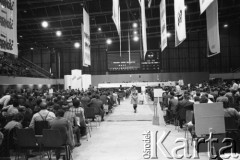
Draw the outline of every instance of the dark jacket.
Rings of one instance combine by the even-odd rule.
[[[179,101],[177,107],[176,105],[176,110],[177,118],[181,120],[186,120],[186,110],[193,110],[193,105],[194,103],[189,101],[185,99],[181,100],[183,101]]]

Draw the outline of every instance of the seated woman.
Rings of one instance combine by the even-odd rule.
[[[22,129],[23,128],[22,123],[22,122],[24,118],[23,114],[21,113],[17,113],[19,114],[14,115],[12,120],[6,124],[7,125],[3,128],[6,130],[10,130],[9,131],[15,128]]]

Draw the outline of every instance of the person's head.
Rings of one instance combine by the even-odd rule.
[[[77,108],[80,106],[80,101],[76,99],[74,100],[73,101],[73,105],[76,109]]]
[[[38,98],[36,101],[36,103],[38,106],[42,103],[42,99]]]
[[[58,109],[56,113],[56,117],[63,117],[65,112],[63,109]]]
[[[200,95],[200,92],[196,92],[196,96],[200,97],[201,93]]]
[[[17,108],[18,106],[19,108],[19,103],[17,99],[13,100],[13,106]]]
[[[221,91],[219,94],[220,96],[224,96],[226,94],[225,91]]]
[[[199,101],[199,103],[208,103],[208,98],[204,95],[202,96],[201,97]]]
[[[14,115],[12,119],[13,120],[19,122],[21,122],[24,118],[24,117],[22,113],[18,113]]]
[[[99,99],[100,98],[98,94],[94,96],[96,97],[94,98]]]
[[[47,109],[47,103],[46,102],[42,102],[40,105],[41,110]]]

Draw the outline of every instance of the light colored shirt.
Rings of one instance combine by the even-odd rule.
[[[30,128],[34,128],[35,121],[42,121],[46,119],[46,121],[50,122],[51,121],[55,118],[55,114],[53,112],[49,111],[46,109],[42,110],[41,110],[33,115],[32,119],[29,126]]]
[[[10,95],[7,95],[3,96],[0,100],[0,105],[4,105],[2,106],[5,107],[7,106],[9,101],[10,101],[11,97]]]

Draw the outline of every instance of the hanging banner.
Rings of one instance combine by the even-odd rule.
[[[166,20],[166,5],[165,0],[162,0],[160,4],[160,14],[161,30],[161,51],[163,51],[167,46],[167,29],[166,25],[167,27]]]
[[[87,66],[91,65],[91,53],[90,46],[91,48],[90,43],[90,30],[89,15],[85,10],[83,7],[83,18],[82,35],[82,58],[83,66],[84,66],[88,67]]]
[[[174,0],[174,4],[175,20],[175,46],[177,46],[183,42],[186,38],[186,31],[185,14],[185,5],[184,0]]]
[[[220,53],[220,44],[219,31],[218,14],[218,4],[217,0],[216,0],[207,8],[206,12],[207,20],[207,29],[208,43],[209,49],[211,53],[208,52],[208,57],[214,56],[215,55],[219,53]]]
[[[121,29],[120,14],[120,9],[119,0],[113,0],[113,7],[112,5],[113,13],[112,18],[116,26],[120,41],[120,57],[121,55]]]
[[[152,7],[151,6],[152,0],[148,0],[148,8]]]
[[[143,49],[143,61],[145,58],[145,56],[147,52],[147,38],[146,29],[146,25],[147,21],[146,23],[145,7],[145,0],[139,0],[139,1],[141,8],[141,13],[142,29],[142,33]]]
[[[17,36],[17,0],[7,0],[3,1],[0,1],[0,10],[1,10],[0,14],[1,18],[0,27],[0,51],[1,51],[13,54],[17,56],[18,55]]]
[[[199,0],[200,4],[200,14],[202,14],[209,6],[214,0]]]

